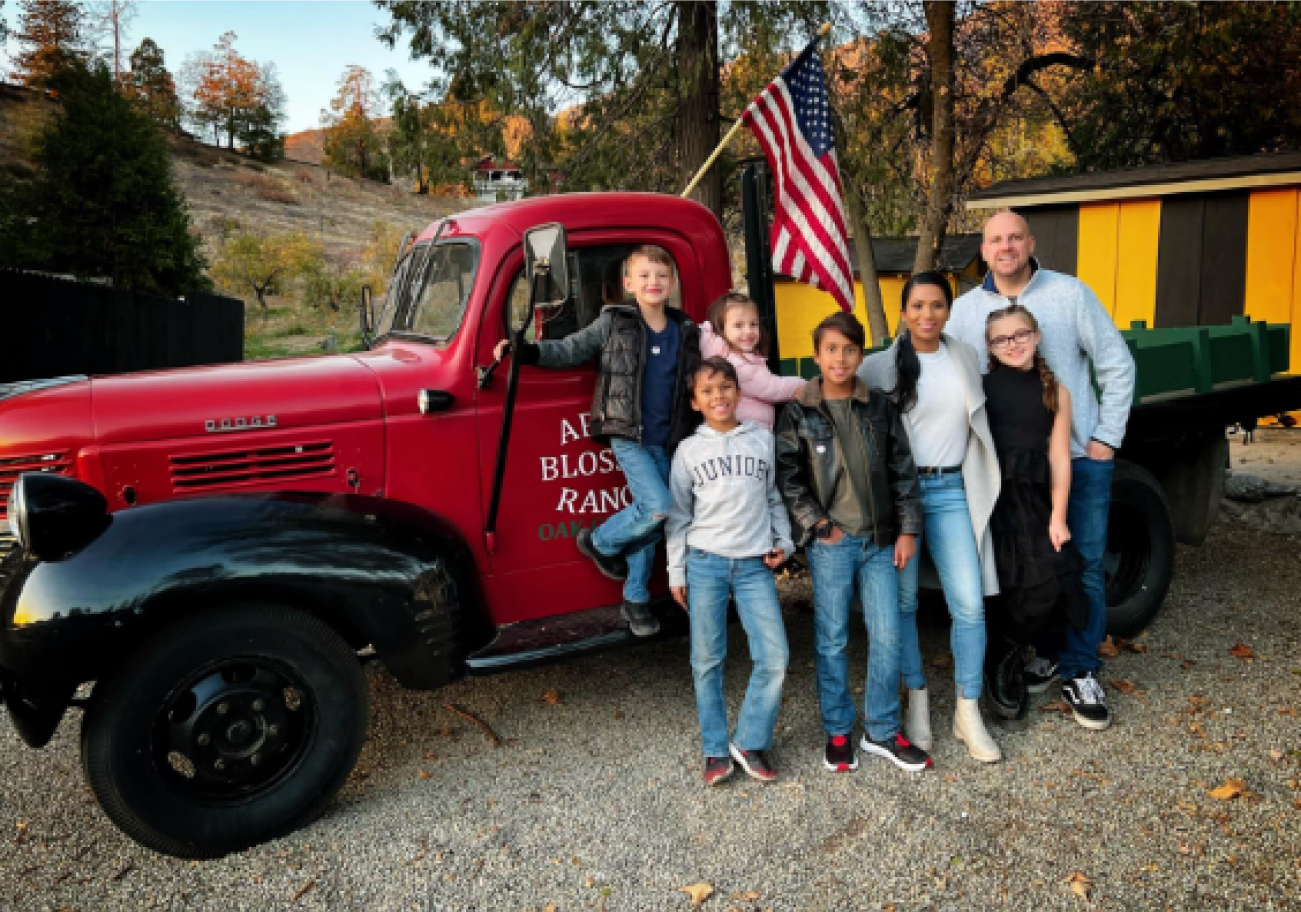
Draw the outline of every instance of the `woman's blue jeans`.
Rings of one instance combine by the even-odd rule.
[[[901,672],[906,687],[916,690],[925,686],[916,619],[918,603],[919,567],[922,545],[929,551],[938,574],[952,620],[951,643],[958,697],[977,699],[981,696],[983,664],[986,647],[983,588],[979,553],[971,522],[962,475],[946,475],[920,477],[924,525],[917,556],[899,574]]]
[[[628,566],[628,574],[623,586],[623,598],[629,602],[646,603],[650,601],[649,585],[656,545],[662,537],[662,528],[673,501],[668,486],[671,461],[662,446],[642,446],[634,441],[613,437],[610,444],[622,470],[632,497],[632,503],[606,520],[592,533],[592,543],[599,552],[608,555],[624,553]]]
[[[703,751],[705,757],[727,757],[729,744],[727,714],[724,692],[724,663],[727,651],[728,596],[734,596],[740,619],[748,638],[753,668],[732,741],[742,750],[768,750],[771,746],[775,724],[781,704],[783,683],[790,656],[774,579],[761,557],[731,559],[690,547],[687,558],[688,599],[691,636],[691,657]]]
[[[870,641],[864,699],[865,728],[870,739],[881,741],[896,735],[900,726],[899,606],[897,574],[893,564],[893,546],[879,547],[868,537],[847,536],[835,543],[817,540],[806,549],[813,578],[816,644],[816,672],[823,725],[828,736],[851,734],[857,714],[849,689],[846,651],[851,607],[861,604]]]

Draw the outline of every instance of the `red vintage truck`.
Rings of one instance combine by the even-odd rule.
[[[511,330],[556,339],[587,325],[619,291],[619,265],[633,247],[651,242],[670,252],[680,277],[677,305],[695,319],[732,283],[728,251],[719,221],[699,204],[657,194],[565,194],[492,206],[439,221],[403,249],[381,314],[362,318],[374,335],[361,353],[103,377],[66,377],[0,386],[0,496],[9,496],[0,530],[0,684],[12,724],[32,748],[47,744],[71,705],[84,708],[80,745],[88,783],[106,814],[131,837],[157,851],[184,857],[214,857],[292,831],[323,811],[351,772],[367,730],[368,692],[360,662],[379,660],[404,687],[432,689],[470,674],[490,673],[632,640],[619,613],[620,591],[576,551],[574,534],[628,503],[613,455],[589,440],[587,418],[596,372],[590,367],[554,372],[511,364],[511,377],[493,376],[492,347]],[[1301,378],[1245,385],[1235,381],[1191,398],[1163,395],[1137,405],[1116,481],[1108,563],[1109,609],[1115,630],[1134,630],[1153,616],[1169,584],[1175,538],[1198,542],[1212,519],[1222,486],[1225,424],[1298,406]],[[767,266],[761,221],[747,219],[752,292]]]

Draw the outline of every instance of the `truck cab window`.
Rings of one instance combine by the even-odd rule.
[[[570,249],[570,283],[569,296],[563,304],[537,309],[529,334],[532,340],[555,340],[563,338],[585,327],[595,320],[606,305],[621,303],[630,298],[623,289],[623,263],[629,253],[639,245],[632,242]],[[525,315],[530,296],[529,285],[522,270],[516,275],[507,301],[512,325],[518,325]],[[670,307],[681,308],[681,289],[677,286],[669,302]]]
[[[398,267],[377,330],[380,335],[392,332],[403,332],[434,338],[442,343],[452,337],[459,327],[472,289],[478,265],[478,245],[457,241],[438,244],[437,249],[426,245],[414,248]]]

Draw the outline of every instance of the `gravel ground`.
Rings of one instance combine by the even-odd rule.
[[[943,626],[923,628],[937,739],[935,771],[913,777],[867,759],[855,774],[833,776],[821,771],[806,582],[785,584],[793,663],[775,753],[783,778],[771,786],[738,779],[710,792],[702,787],[685,641],[663,643],[460,684],[435,694],[407,693],[372,665],[374,715],[371,737],[352,780],[324,819],[287,839],[212,863],[184,862],[153,855],[126,840],[100,813],[79,775],[76,711],[45,752],[27,750],[7,725],[0,726],[0,823],[10,844],[0,857],[0,908],[30,910],[252,909],[337,910],[650,910],[691,908],[684,886],[704,882],[714,888],[705,910],[980,909],[1301,909],[1301,654],[1296,592],[1301,584],[1296,538],[1223,524],[1202,549],[1180,548],[1175,586],[1159,619],[1137,645],[1107,662],[1117,722],[1107,733],[1088,733],[1057,712],[1035,709],[1026,731],[997,733],[1006,761],[990,767],[973,762],[947,732],[954,694]],[[449,699],[487,720],[508,743],[495,749],[475,726],[441,708]],[[1246,793],[1225,801],[1209,794],[1231,776],[1244,781]],[[746,670],[737,662],[729,675],[729,693],[739,696]],[[1067,880],[1077,872],[1089,880],[1088,899],[1076,895]],[[1230,654],[1237,643],[1250,648],[1252,660]],[[862,637],[851,647],[861,675]]]

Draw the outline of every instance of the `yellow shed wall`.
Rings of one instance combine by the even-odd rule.
[[[1252,193],[1249,201],[1245,312],[1252,320],[1286,323],[1294,317],[1297,247],[1298,193],[1295,189]]]
[[[1113,317],[1119,327],[1128,328],[1135,319],[1145,321],[1149,327],[1154,325],[1156,303],[1157,271],[1161,213],[1160,200],[1122,202],[1119,208],[1119,221],[1117,233],[1115,294]]]
[[[1116,308],[1117,266],[1117,252],[1120,216],[1120,204],[1080,205],[1079,213],[1076,275],[1089,286],[1098,297],[1109,314],[1115,316]]]
[[[782,358],[808,358],[813,356],[812,330],[826,317],[837,310],[838,306],[830,295],[802,282],[780,281],[775,283],[775,294],[779,348]],[[900,315],[900,301],[903,287],[907,280],[906,276],[887,275],[879,278],[878,283],[891,336],[896,334]],[[855,301],[854,314],[868,327],[861,282],[855,279]],[[949,275],[950,282],[956,286],[955,276]]]

